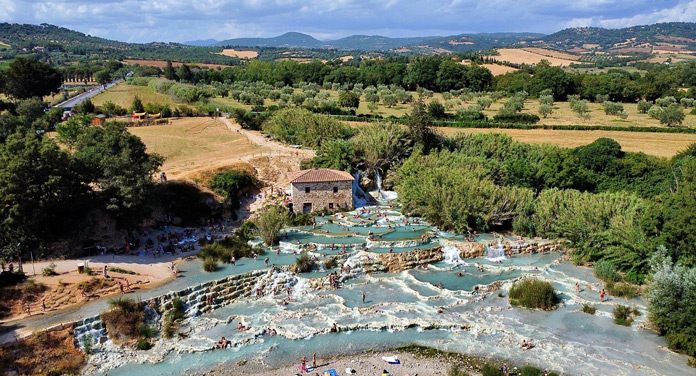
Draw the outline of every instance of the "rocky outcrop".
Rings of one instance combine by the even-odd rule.
[[[442,251],[442,247],[424,249],[415,249],[411,251],[398,253],[387,253],[377,254],[372,264],[365,264],[365,272],[398,272],[418,267],[425,264],[429,264],[442,261],[444,259],[444,255]]]
[[[558,251],[566,244],[562,241],[526,241],[522,240],[512,242],[507,240],[502,243],[506,255],[531,254],[542,252],[551,252]],[[453,246],[459,250],[460,257],[464,259],[487,257],[485,244],[478,242],[467,242],[463,241],[443,240],[443,244],[449,245]]]

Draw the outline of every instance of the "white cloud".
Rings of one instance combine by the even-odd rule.
[[[692,0],[684,3],[680,3],[672,7],[645,13],[636,14],[629,17],[607,18],[599,16],[586,18],[576,18],[571,20],[566,23],[566,27],[597,26],[607,28],[622,28],[637,25],[642,25],[665,22],[692,22],[696,21],[696,0]]]

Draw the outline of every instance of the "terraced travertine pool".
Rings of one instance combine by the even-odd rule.
[[[308,281],[333,270],[320,270],[295,276],[279,272],[273,277],[283,281],[278,288],[291,288],[290,304],[283,305],[282,301],[289,298],[285,292],[245,298],[238,302],[188,320],[180,330],[187,337],[168,340],[166,352],[150,354],[151,358],[117,359],[119,353],[107,348],[91,357],[90,364],[94,374],[125,375],[161,375],[203,373],[220,366],[234,368],[239,361],[257,362],[267,368],[296,362],[298,358],[316,353],[322,357],[373,350],[387,349],[414,343],[448,351],[508,359],[520,364],[529,364],[577,375],[683,375],[696,373],[686,363],[686,357],[667,350],[663,339],[652,332],[641,328],[646,319],[643,313],[630,328],[614,325],[611,314],[614,304],[634,305],[642,312],[647,311],[644,299],[611,298],[602,303],[597,292],[602,286],[590,270],[559,261],[560,253],[513,256],[497,263],[484,258],[460,260],[456,249],[445,245],[446,261],[397,273],[359,273],[337,290],[312,290]],[[293,263],[300,250],[307,249],[320,260],[345,251],[347,263],[359,272],[361,259],[371,254],[396,253],[437,246],[460,236],[441,232],[416,219],[403,217],[397,209],[382,201],[380,206],[367,207],[360,211],[315,218],[317,225],[288,229],[281,238],[280,246],[267,250],[270,263],[283,266]],[[560,306],[554,311],[532,311],[510,307],[506,295],[512,281],[522,277],[532,277],[552,282],[562,299]],[[234,267],[227,265],[215,273],[203,273],[197,260],[180,265],[186,276],[163,288],[146,292],[153,296],[165,290],[172,290],[225,276],[265,268],[264,258],[239,260]],[[234,344],[229,350],[209,350],[222,335]],[[593,316],[580,311],[584,302],[595,305],[598,312]],[[519,343],[532,338],[537,347],[527,351],[520,350]],[[479,288],[500,281],[502,294]],[[238,322],[251,327],[249,331],[235,331]],[[483,234],[476,241],[493,241],[492,234]],[[276,336],[262,335],[266,328],[277,330]],[[329,332],[333,322],[342,330],[338,333]],[[582,287],[579,293],[574,289],[577,281]]]

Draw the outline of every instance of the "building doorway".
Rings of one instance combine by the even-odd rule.
[[[303,206],[302,211],[304,214],[308,214],[312,212],[312,203],[304,203]]]

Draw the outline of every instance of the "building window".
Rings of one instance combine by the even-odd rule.
[[[333,187],[333,193],[338,193],[338,187]]]
[[[305,193],[310,193],[310,187],[305,187]]]
[[[329,209],[334,209],[334,204],[333,203],[329,203],[328,205]]]

